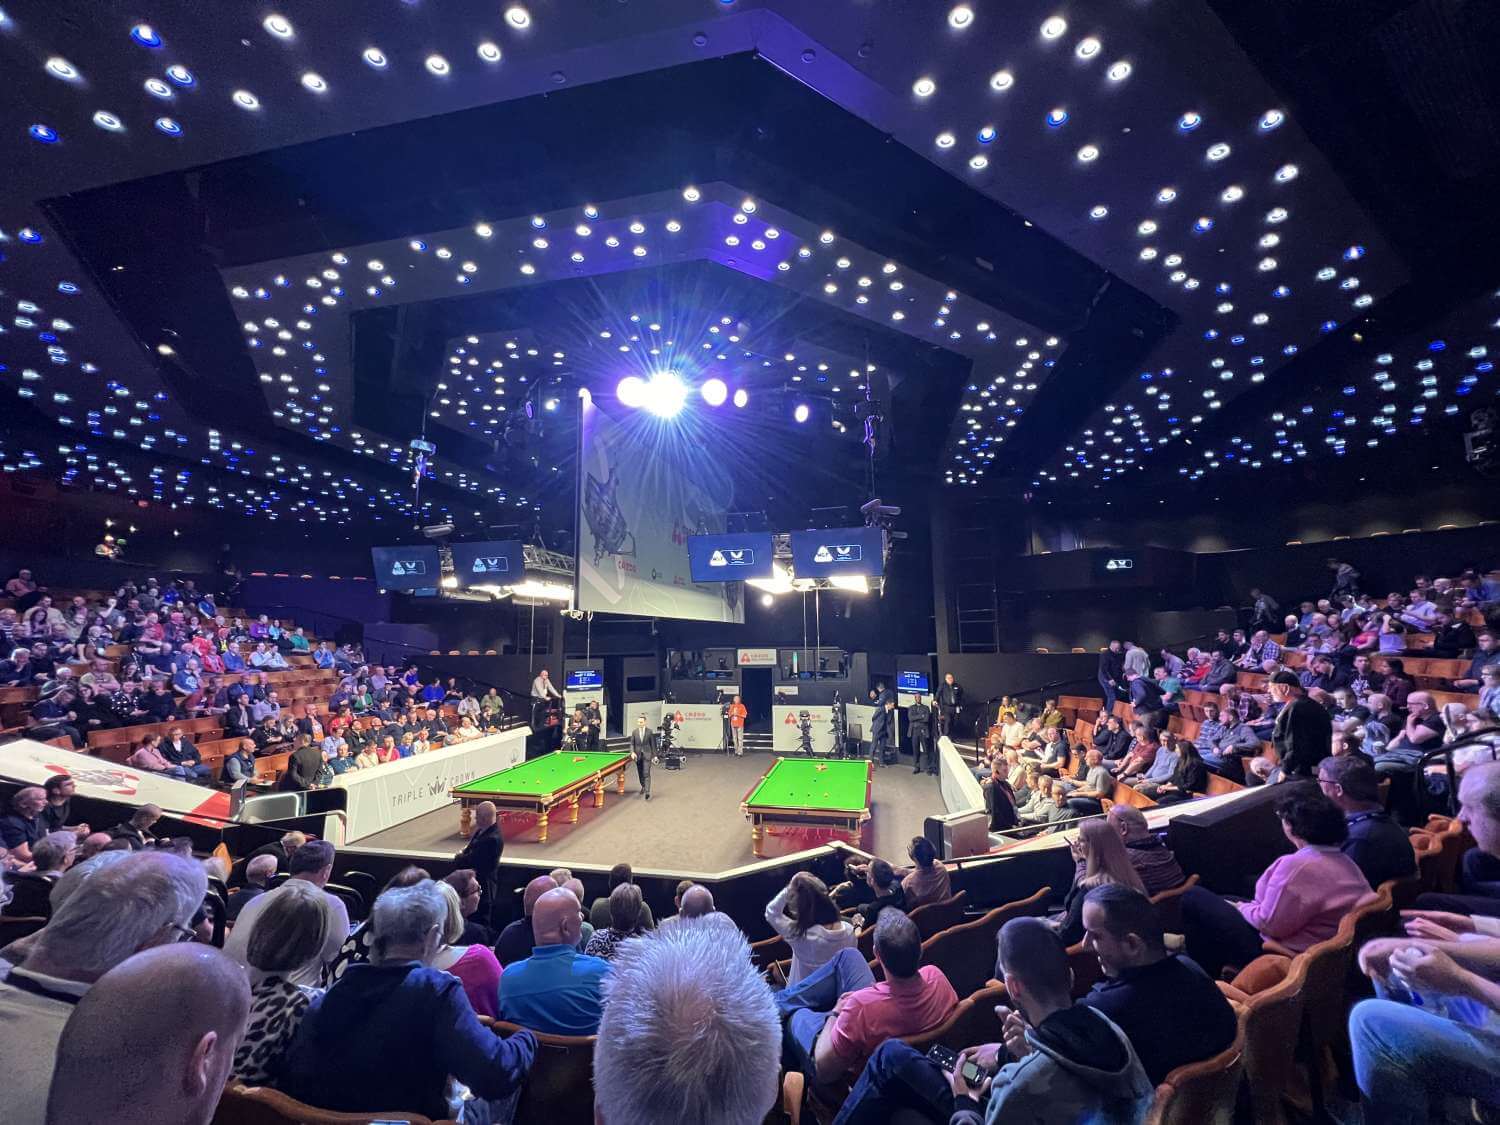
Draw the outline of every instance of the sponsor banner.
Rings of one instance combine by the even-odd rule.
[[[800,729],[798,723],[798,713],[806,709],[810,718],[811,743],[814,754],[829,755],[833,753],[834,745],[832,730],[832,706],[793,706],[777,705],[772,708],[773,736],[773,751],[777,753],[792,754],[802,753]]]
[[[737,652],[737,664],[741,667],[776,667],[778,659],[778,654],[776,648],[739,648]]]
[[[519,763],[525,759],[525,740],[530,728],[521,727],[371,768],[337,775],[332,784],[347,791],[347,821],[346,838],[349,843],[430,812],[455,805],[449,793],[451,787]],[[456,832],[458,820],[455,806],[454,823]]]
[[[705,750],[717,750],[722,744],[724,732],[719,702],[712,703],[672,704],[670,708],[677,723],[674,741],[679,748]]]

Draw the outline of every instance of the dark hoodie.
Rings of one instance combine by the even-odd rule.
[[[1027,1030],[1026,1038],[1033,1048],[1032,1053],[1001,1068],[993,1081],[987,1107],[965,1097],[957,1098],[950,1125],[990,1125],[997,1122],[1093,1121],[1132,1125],[1145,1119],[1154,1092],[1127,1038],[1118,1026],[1094,1009],[1076,1006],[1051,1014],[1039,1027]]]

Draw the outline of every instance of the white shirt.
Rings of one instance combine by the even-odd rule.
[[[785,906],[790,896],[790,885],[782,889],[766,908],[765,917],[774,930],[788,942],[794,952],[787,985],[794,984],[829,961],[842,949],[855,947],[857,938],[852,924],[841,920],[836,926],[814,925],[798,936],[793,921],[785,914]]]
[[[347,911],[342,901],[335,896],[325,892],[324,897],[330,912],[323,947],[318,958],[296,973],[282,974],[292,983],[310,987],[321,987],[324,967],[336,958],[350,931]],[[247,951],[254,926],[259,914],[284,888],[279,887],[255,897],[243,907],[224,945],[224,953],[245,966],[250,973],[252,986],[264,975],[249,965]]]
[[[561,699],[562,695],[551,682],[550,677],[545,678],[539,674],[533,681],[531,692],[533,697],[539,699],[556,698]]]

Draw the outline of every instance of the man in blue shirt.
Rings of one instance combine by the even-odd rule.
[[[499,1011],[503,1019],[545,1034],[583,1036],[596,1034],[602,1010],[601,981],[610,969],[608,961],[579,953],[577,947],[582,925],[581,904],[567,888],[556,888],[545,893],[537,900],[531,916],[536,942],[532,956],[505,967],[499,987]]]

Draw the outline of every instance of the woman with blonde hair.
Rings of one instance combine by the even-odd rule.
[[[1099,886],[1112,883],[1127,886],[1144,894],[1145,888],[1139,874],[1131,863],[1120,834],[1103,816],[1084,821],[1070,845],[1076,864],[1074,882],[1065,900],[1063,915],[1055,922],[1060,939],[1069,946],[1082,940],[1084,933],[1082,918],[1083,903],[1088,892]]]
[[[475,1014],[492,1018],[498,1018],[498,991],[502,969],[492,949],[482,944],[459,945],[465,930],[463,898],[453,884],[440,880],[438,889],[447,905],[446,920],[439,947],[429,964],[458,978]]]
[[[236,1079],[248,1085],[262,1085],[272,1081],[310,1003],[322,994],[322,990],[294,984],[294,977],[319,958],[333,917],[324,891],[305,879],[291,879],[267,897],[267,904],[258,917],[244,954],[252,977],[251,1003],[246,1032],[234,1056],[231,1070]]]

